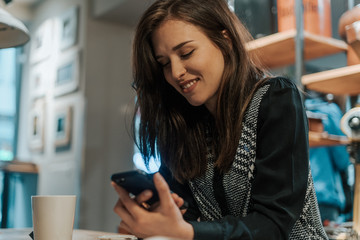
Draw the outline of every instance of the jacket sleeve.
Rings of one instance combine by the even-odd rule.
[[[263,98],[259,109],[257,143],[255,167],[255,177],[253,182],[251,199],[252,207],[246,217],[227,216],[217,221],[205,222],[190,221],[194,229],[196,239],[263,239],[272,240],[287,239],[302,210],[307,186],[307,178],[309,169],[308,156],[308,131],[307,120],[301,96],[295,85],[286,79],[277,79],[277,81],[270,80],[270,88]]]

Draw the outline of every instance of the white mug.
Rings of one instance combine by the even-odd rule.
[[[72,240],[73,228],[75,213],[76,199],[76,195],[39,195],[35,196],[32,196],[31,200],[32,202],[32,207],[34,234],[34,240]]]

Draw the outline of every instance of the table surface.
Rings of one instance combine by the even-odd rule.
[[[14,229],[10,228],[6,229],[2,228],[4,229],[0,229],[0,240],[31,240],[31,237],[28,235],[32,232],[31,228],[18,229]],[[83,230],[75,229],[73,233],[73,240],[99,240],[100,235],[101,236],[108,235],[120,235],[116,233],[100,232],[99,231]]]

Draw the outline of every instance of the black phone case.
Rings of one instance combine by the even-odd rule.
[[[136,170],[132,170],[134,171],[122,172],[120,173],[116,173],[111,176],[111,180],[115,182],[118,185],[122,187],[130,193],[136,196],[145,190],[151,190],[153,194],[153,197],[147,201],[145,202],[150,205],[154,203],[159,201],[159,199],[157,191],[153,182],[153,174],[148,174],[144,172]]]

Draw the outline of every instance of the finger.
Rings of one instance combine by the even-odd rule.
[[[119,226],[118,227],[118,233],[125,234],[132,234],[131,230],[127,224],[123,221],[121,221]]]
[[[124,221],[128,222],[133,221],[133,219],[131,215],[124,206],[121,200],[122,199],[119,199],[116,204],[113,210],[114,210],[115,213]]]
[[[151,204],[151,205],[148,209],[149,211],[153,211],[157,209],[160,205],[160,202],[158,202]]]
[[[183,198],[179,197],[176,193],[171,193],[171,195],[174,200],[176,204],[179,208],[183,206],[184,202]]]
[[[146,209],[150,208],[149,207],[149,205],[145,203],[148,200],[152,197],[152,193],[150,190],[146,190],[141,193],[137,196],[136,197],[132,196],[130,196],[128,192],[124,189],[116,184],[115,182],[111,182],[111,185],[114,187],[118,194],[120,198],[124,199],[124,197],[129,196],[130,199],[134,199],[138,204],[139,205]]]
[[[136,200],[138,204],[141,204],[145,202],[151,198],[153,194],[152,191],[148,190],[146,190],[144,191],[138,195],[136,196]]]
[[[175,201],[176,198],[179,198],[179,195],[173,192],[171,192],[171,195]]]
[[[170,190],[168,185],[164,178],[162,177],[160,173],[155,173],[153,179],[154,179],[154,183],[159,195],[159,198],[162,206],[163,204],[168,207],[175,203],[171,196]]]
[[[123,209],[126,209],[128,212],[135,220],[139,218],[144,212],[145,211],[144,208],[139,206],[137,202],[133,199],[131,199],[128,192],[124,189],[116,184],[117,183],[112,182],[111,184],[115,189],[118,194],[122,204],[123,205],[122,209],[119,209],[119,210],[123,211]]]
[[[122,222],[121,224],[120,222],[120,226],[121,226],[126,223],[124,222],[131,224],[129,225],[134,224],[135,221],[133,217],[129,212],[124,206],[121,201],[121,199],[120,198],[114,208],[114,212],[121,218]],[[125,225],[128,226],[128,224]]]
[[[111,186],[113,186],[113,187],[119,196],[121,194],[120,189],[121,187],[114,182],[111,182]],[[125,192],[125,189],[124,190]]]
[[[128,192],[123,188],[119,186],[114,182],[111,182],[111,184],[114,188],[118,194],[120,198],[121,199],[123,204],[124,204],[126,208],[127,207],[126,204],[129,204],[134,203],[133,199],[130,197]]]
[[[186,213],[187,209],[184,209],[180,210],[182,215],[184,215]]]

